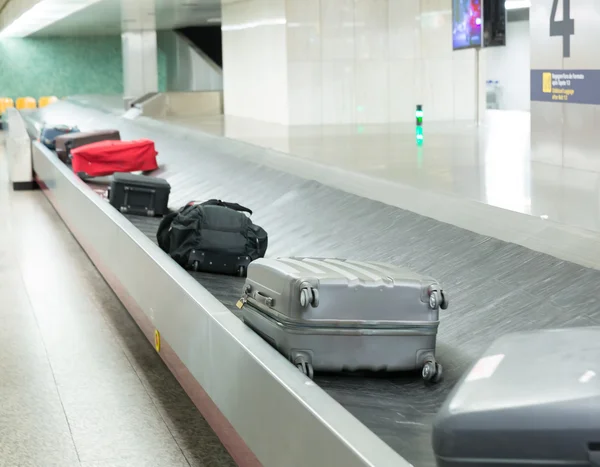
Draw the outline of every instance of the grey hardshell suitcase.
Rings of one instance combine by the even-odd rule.
[[[245,323],[274,346],[304,373],[312,378],[313,370],[332,371],[378,370],[393,371],[421,369],[424,380],[435,382],[441,378],[441,367],[435,360],[435,350],[440,308],[445,309],[449,300],[436,281],[403,268],[383,263],[350,261],[340,259],[280,258],[276,259],[258,259],[249,265],[243,296],[239,303]]]
[[[494,343],[461,379],[450,394],[436,417],[433,427],[433,447],[439,467],[476,466],[600,466],[600,327],[579,328],[522,332],[503,336]]]

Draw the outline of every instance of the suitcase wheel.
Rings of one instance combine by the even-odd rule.
[[[450,301],[448,296],[447,295],[444,291],[440,291],[440,292],[442,299],[440,304],[440,308],[443,310],[445,310],[448,308],[449,302]]]
[[[442,377],[443,371],[443,367],[438,363],[433,361],[429,361],[424,364],[422,371],[422,376],[423,380],[427,382],[436,383],[440,381]]]
[[[439,308],[444,310],[447,309],[449,303],[449,299],[446,295],[442,290],[434,290],[430,292],[429,299],[429,305],[431,309],[435,310]]]
[[[435,290],[430,293],[429,298],[429,305],[432,310],[434,310],[438,308],[439,300],[438,296],[438,292],[439,291]]]
[[[241,265],[238,269],[238,276],[241,277],[245,277],[246,275],[246,267],[242,266]]]
[[[314,374],[313,368],[312,364],[305,361],[301,361],[301,362],[296,363],[297,368],[304,374],[310,378],[312,381]]]
[[[319,293],[318,289],[313,288],[312,290],[311,288],[312,294],[312,301],[311,303],[313,308],[314,308],[318,307],[319,303]]]

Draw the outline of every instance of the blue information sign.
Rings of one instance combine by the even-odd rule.
[[[531,70],[531,100],[536,101],[600,105],[600,70]]]

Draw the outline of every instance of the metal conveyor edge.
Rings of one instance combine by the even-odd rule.
[[[51,203],[150,341],[154,343],[156,329],[161,333],[160,355],[240,466],[321,466],[334,467],[410,465],[400,456],[316,385],[299,372],[277,352],[255,334],[118,212],[104,201],[57,159],[53,153],[37,142],[32,142],[33,166],[38,181]]]

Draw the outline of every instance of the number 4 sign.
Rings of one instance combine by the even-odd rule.
[[[562,0],[563,10],[563,17],[562,21],[556,21],[556,17],[559,0],[553,0],[553,1],[550,19],[550,36],[562,36],[563,40],[563,57],[570,57],[570,36],[574,34],[574,19],[570,19],[570,0]]]

